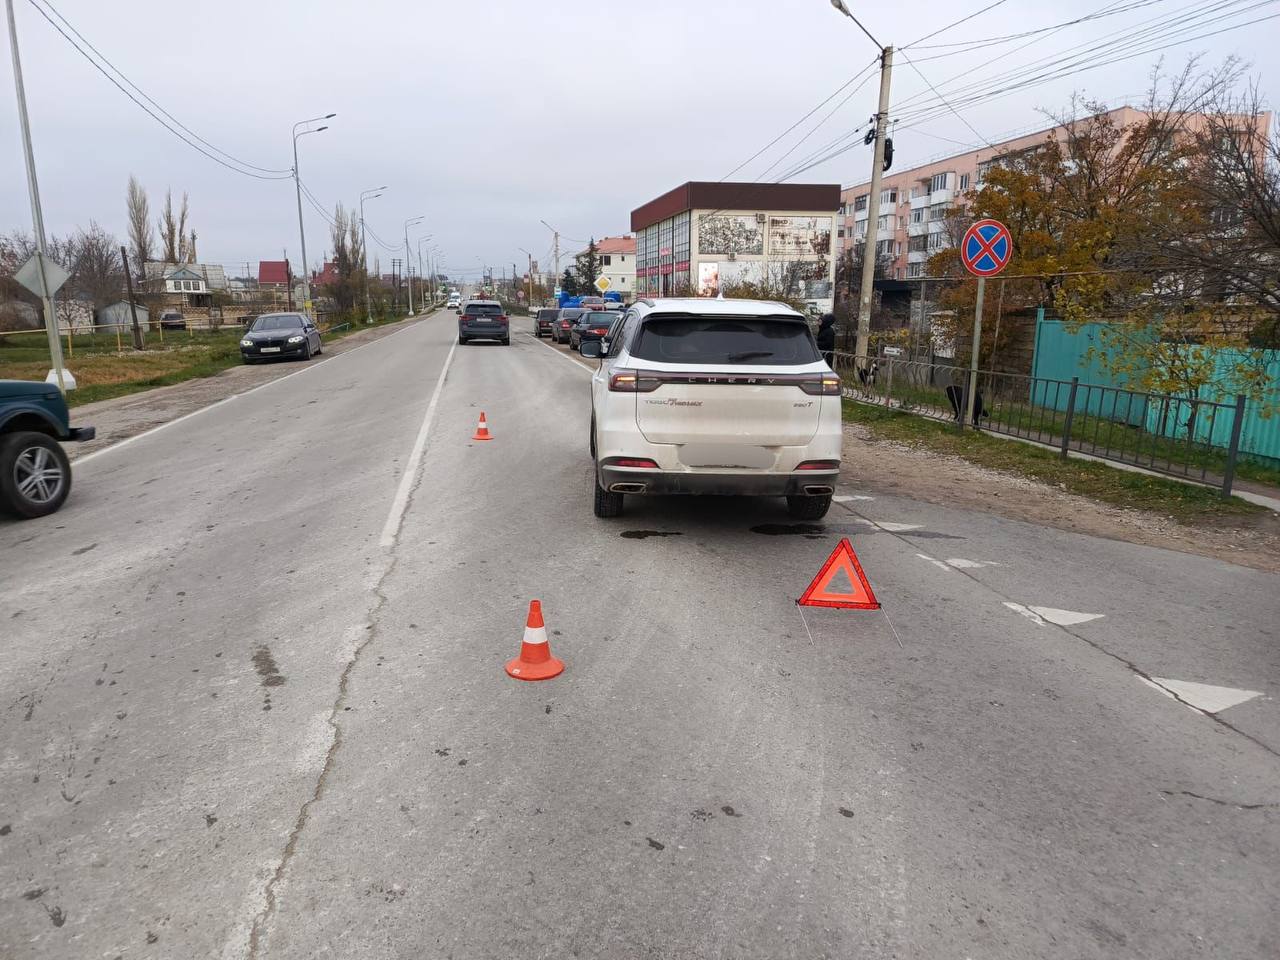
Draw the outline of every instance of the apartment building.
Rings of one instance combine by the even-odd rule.
[[[891,279],[908,280],[927,275],[927,260],[952,244],[947,222],[948,210],[969,193],[980,189],[988,171],[1005,157],[1034,149],[1052,135],[1065,140],[1066,127],[1049,127],[986,147],[958,154],[904,170],[887,172],[882,179],[881,201],[877,227],[877,255],[892,258]],[[837,250],[842,253],[852,245],[865,242],[868,222],[869,181],[842,190],[836,242]],[[1126,106],[1108,112],[1116,128],[1121,130],[1145,118],[1144,112]],[[1262,122],[1269,123],[1269,114]]]

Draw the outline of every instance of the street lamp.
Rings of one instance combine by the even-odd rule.
[[[337,113],[331,113],[326,115],[297,122],[293,126],[293,175],[295,183],[302,254],[302,269],[304,289],[304,313],[310,315],[311,301],[310,282],[306,251],[298,160],[297,141],[302,136],[327,130],[327,125],[315,129],[299,132],[298,128],[318,121],[332,119]]]
[[[525,253],[528,258],[527,289],[528,300],[527,307],[532,311],[533,303],[533,289],[532,254],[523,248],[518,248],[520,251]]]
[[[412,274],[410,264],[411,251],[408,236],[408,227],[421,222],[425,220],[425,216],[419,216],[407,219],[404,221],[404,238],[406,255],[405,260],[405,268],[408,275],[409,315],[413,315],[414,311],[413,302]]]
[[[421,246],[424,241],[432,239],[432,234],[427,234],[420,238],[416,242],[417,255],[419,270],[420,285],[424,275],[423,271],[422,254]],[[425,308],[426,295],[420,290],[420,301]]]
[[[380,187],[364,191],[360,194],[359,211],[361,235],[361,245],[364,279],[364,289],[366,305],[366,324],[372,323],[369,279],[367,257],[367,247],[363,209],[365,201],[382,195],[381,191],[388,189],[385,185]]]
[[[885,148],[885,135],[889,105],[893,50],[893,46],[882,46],[850,11],[843,0],[830,0],[833,7],[854,22],[881,51],[881,71],[878,110],[876,116],[872,173],[867,206],[867,227],[863,250],[862,272],[855,353],[855,364],[869,363],[869,350],[870,318],[878,236],[878,221],[880,213],[881,181],[884,166]]]

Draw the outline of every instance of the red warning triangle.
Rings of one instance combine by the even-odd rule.
[[[828,558],[822,568],[798,601],[799,605],[872,610],[880,608],[849,540],[844,537]],[[834,592],[830,589],[832,582],[842,571],[847,575],[851,586],[850,592]]]

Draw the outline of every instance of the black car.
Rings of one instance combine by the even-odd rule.
[[[535,310],[534,319],[534,332],[536,337],[541,338],[545,335],[549,336],[553,334],[553,326],[560,312],[557,308],[543,308]]]
[[[280,313],[260,315],[246,331],[240,342],[241,355],[246,364],[287,357],[298,358],[305,360],[322,353],[322,345],[319,331],[309,318],[300,313]]]
[[[583,313],[571,326],[569,346],[571,350],[581,350],[581,346],[584,341],[604,339],[610,328],[620,315],[616,311],[598,310]]]
[[[575,321],[587,311],[579,308],[566,308],[558,311],[558,316],[553,322],[551,338],[557,343],[569,343],[571,326]]]

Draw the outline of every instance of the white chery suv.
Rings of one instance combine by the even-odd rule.
[[[617,517],[627,494],[712,494],[785,496],[792,517],[818,520],[828,511],[840,465],[842,430],[840,381],[820,355],[804,316],[777,302],[718,299],[639,300],[615,321],[606,339],[584,343],[583,356],[602,358],[592,381],[591,452],[595,462],[594,510],[597,517]]]

